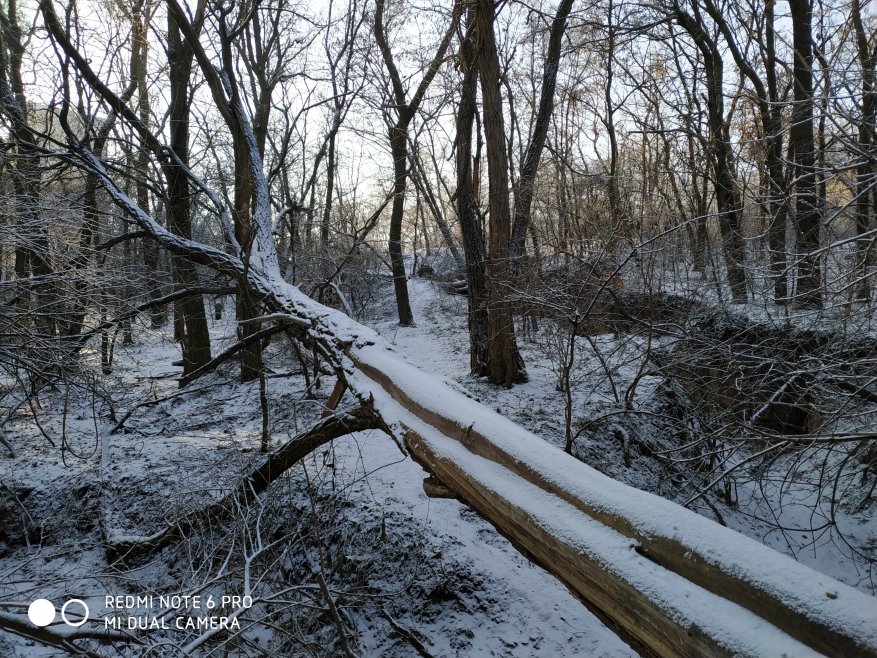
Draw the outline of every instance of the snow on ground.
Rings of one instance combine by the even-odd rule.
[[[199,508],[233,487],[239,474],[258,458],[260,418],[256,385],[235,383],[233,364],[178,393],[174,361],[180,356],[167,327],[164,332],[137,330],[135,346],[117,346],[115,371],[98,384],[94,397],[87,388],[70,388],[67,419],[62,423],[65,389],[44,392],[37,410],[43,430],[60,446],[63,435],[69,450],[50,447],[25,408],[8,423],[6,436],[18,450],[18,458],[0,457],[0,553],[0,604],[23,603],[42,595],[57,600],[74,594],[98,600],[109,588],[169,592],[185,578],[186,561],[154,562],[123,574],[108,567],[101,538],[150,534],[166,520]],[[378,526],[393,545],[400,563],[371,570],[368,586],[392,595],[383,608],[401,628],[409,629],[434,656],[627,656],[635,654],[557,581],[522,557],[493,527],[455,500],[427,499],[421,488],[425,473],[380,432],[366,432],[336,441],[331,449],[314,455],[288,478],[286,489],[301,494],[312,474],[323,473],[325,490],[345,493],[347,504],[344,520],[354,528]],[[518,341],[528,366],[529,382],[511,389],[497,389],[469,375],[465,298],[446,294],[437,282],[416,278],[409,282],[416,327],[398,327],[390,285],[381,288],[369,316],[362,318],[412,364],[458,383],[477,399],[557,446],[564,445],[563,404],[549,354],[552,339],[543,331]],[[853,586],[869,592],[870,581],[829,537],[799,537],[799,545],[753,516],[766,514],[756,503],[754,485],[742,485],[739,511],[720,507],[728,525]],[[276,444],[315,419],[334,382],[324,378],[314,400],[306,397],[301,377],[287,375],[298,369],[284,338],[269,348],[271,423]],[[652,491],[666,476],[651,460],[624,467],[618,437],[604,437],[602,443],[583,444],[580,453],[585,460],[624,482]],[[357,643],[362,655],[409,656],[414,648],[371,606],[351,607],[348,618],[358,631]],[[614,397],[587,342],[581,345],[574,404],[577,419],[585,408],[596,414],[614,408]],[[613,358],[612,374],[623,387],[639,370],[645,346],[639,338],[622,342],[609,335],[593,337],[596,345]],[[877,544],[875,530],[865,514],[840,516],[860,549]],[[0,657],[27,658],[55,655],[0,632]],[[809,499],[803,491],[782,512],[782,521],[791,526],[807,520]],[[234,318],[210,323],[214,353],[234,340]],[[646,373],[634,395],[635,403],[645,402],[662,383]],[[122,430],[111,434],[110,410],[117,420],[133,409]],[[148,407],[135,405],[166,398]]]
[[[100,603],[105,593],[177,593],[181,584],[196,581],[179,572],[186,559],[158,560],[128,572],[108,566],[102,539],[151,534],[166,520],[200,508],[234,486],[237,475],[258,457],[260,419],[256,384],[235,384],[233,367],[226,368],[223,376],[206,376],[180,396],[175,382],[177,351],[167,332],[138,331],[135,346],[117,346],[115,367],[96,400],[75,389],[69,393],[69,414],[62,424],[60,392],[45,392],[39,416],[45,432],[57,441],[63,432],[70,447],[63,456],[37,432],[30,415],[22,413],[11,422],[7,435],[19,451],[18,458],[0,460],[3,523],[10,530],[0,544],[0,603],[24,604],[40,596],[58,602],[73,596],[87,600],[98,617],[111,613]],[[525,559],[493,527],[456,500],[426,498],[421,485],[426,474],[379,431],[348,436],[316,454],[290,476],[291,487],[300,493],[315,477],[334,492],[345,495],[349,509],[344,521],[365,529],[378,518],[400,550],[414,552],[401,558],[397,573],[391,564],[369,570],[370,585],[396,595],[383,605],[396,624],[414,634],[433,656],[632,656],[637,655],[554,578]],[[303,395],[301,379],[276,376],[268,380],[276,443],[308,423],[319,413],[319,404]],[[409,656],[413,647],[367,605],[349,612],[358,633],[356,643],[362,656]],[[0,632],[0,656],[15,658],[51,656],[63,654]],[[215,352],[234,338],[234,321],[210,322]],[[133,409],[122,430],[110,434],[113,424],[107,417],[112,406],[117,420]],[[295,361],[272,360],[278,375],[295,369]],[[140,655],[129,648],[114,647],[106,655]],[[273,356],[284,353],[285,343],[270,348]],[[192,641],[169,632],[169,642]],[[321,384],[323,400],[331,387],[331,381]],[[157,405],[134,406],[163,398]],[[6,611],[25,613],[21,606]]]

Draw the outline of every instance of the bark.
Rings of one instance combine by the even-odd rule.
[[[166,215],[169,229],[186,238],[192,238],[190,195],[186,168],[189,158],[189,86],[193,57],[191,49],[184,44],[175,21],[168,17],[168,34],[170,94],[169,122],[170,130],[170,147],[177,156],[176,162],[167,163],[164,168],[167,185]],[[175,325],[175,334],[181,345],[184,378],[202,367],[211,360],[209,333],[202,296],[190,296],[175,303],[174,307]],[[198,276],[194,265],[189,261],[178,256],[171,256],[171,263],[173,280],[175,288],[191,288],[197,285]]]
[[[242,340],[227,348],[200,368],[185,375],[180,380],[180,387],[184,387],[206,374],[215,370],[218,366],[232,358],[253,343],[260,342],[271,337],[275,334],[287,330],[283,325],[271,325],[263,328],[256,332],[250,333]]]
[[[328,249],[330,220],[334,191],[334,182],[336,170],[336,139],[337,129],[334,124],[328,136],[326,183],[326,191],[323,212],[320,229],[320,241],[322,249],[325,255]]]
[[[495,2],[491,0],[477,0],[475,18],[479,48],[477,58],[484,115],[484,128],[488,170],[489,194],[489,234],[487,272],[488,332],[487,368],[489,381],[495,385],[508,386],[526,381],[527,375],[517,347],[511,306],[507,298],[511,290],[510,263],[511,217],[508,180],[508,159],[500,85],[501,74],[494,31]]]
[[[796,249],[796,257],[798,269],[796,289],[793,302],[798,308],[822,308],[821,271],[818,252],[820,245],[820,215],[815,160],[813,93],[812,9],[810,0],[789,0],[792,21],[794,61],[793,70],[794,103],[790,133],[791,144],[794,151],[795,176],[794,211],[799,233]]]
[[[486,254],[483,233],[478,215],[474,189],[472,146],[472,133],[476,111],[477,77],[473,13],[470,9],[467,13],[467,28],[465,37],[461,42],[460,63],[464,75],[461,86],[461,97],[457,115],[456,158],[456,209],[461,228],[465,259],[468,288],[468,324],[470,343],[470,371],[477,376],[487,376],[488,317],[486,271]]]
[[[407,178],[407,120],[403,126],[398,123],[390,128],[389,136],[393,161],[394,176],[393,199],[389,231],[389,241],[388,245],[400,326],[408,326],[414,323],[413,313],[411,309],[407,286],[407,277],[405,272],[402,251],[402,226]]]

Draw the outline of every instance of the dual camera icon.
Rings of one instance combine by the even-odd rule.
[[[70,599],[63,604],[60,611],[61,620],[70,627],[81,627],[88,620],[90,612],[88,605],[82,599]],[[36,599],[28,606],[28,617],[31,623],[38,627],[45,627],[54,622],[56,617],[56,609],[53,603],[46,599]]]

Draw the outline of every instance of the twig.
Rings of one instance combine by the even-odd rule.
[[[410,643],[420,656],[424,658],[434,658],[433,654],[430,653],[419,639],[410,631],[402,626],[388,613],[386,609],[382,606],[381,611],[383,615],[394,631],[405,639]]]
[[[329,613],[337,630],[340,644],[343,651],[348,658],[358,658],[350,647],[345,629],[344,623],[326,583],[321,571],[317,571],[316,576],[320,589],[327,604]]]

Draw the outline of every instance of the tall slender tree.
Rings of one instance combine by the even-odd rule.
[[[189,115],[191,99],[190,84],[193,61],[193,50],[183,39],[175,19],[168,15],[168,73],[170,92],[169,123],[169,146],[177,157],[164,166],[167,185],[166,211],[168,228],[182,237],[192,238],[191,206],[188,174],[185,170],[189,163],[190,120]],[[175,333],[182,347],[184,377],[208,363],[211,359],[210,340],[203,299],[200,295],[192,295],[176,302],[174,306],[175,324]],[[198,277],[194,264],[178,255],[171,254],[172,279],[176,288],[195,287]],[[205,0],[197,3],[194,21],[195,29],[199,31],[204,19]]]
[[[801,308],[818,308],[822,306],[822,287],[819,249],[821,216],[816,171],[816,152],[814,131],[812,13],[812,0],[788,0],[792,19],[794,100],[790,131],[790,146],[794,155],[795,178],[794,183],[794,209],[798,231],[796,251],[797,270],[797,286],[794,297],[794,305]]]
[[[458,14],[456,2],[449,25],[425,71],[422,78],[410,100],[408,98],[388,41],[385,25],[385,0],[376,0],[374,21],[374,35],[383,59],[392,86],[393,109],[390,114],[396,118],[391,121],[388,136],[393,161],[394,181],[393,189],[394,195],[390,220],[388,245],[400,326],[411,325],[414,320],[410,305],[406,276],[402,254],[402,228],[408,173],[408,129],[420,105],[444,58],[456,28]]]
[[[764,76],[759,72],[738,44],[739,34],[732,29],[726,12],[713,0],[704,0],[706,9],[723,36],[740,74],[746,78],[754,91],[764,142],[764,167],[767,184],[766,199],[764,205],[768,235],[768,248],[774,301],[784,304],[787,295],[786,254],[786,219],[788,204],[784,181],[782,107],[779,96],[776,69],[775,19],[774,14],[775,0],[765,0],[762,20],[758,21],[763,33],[755,37],[763,41],[762,48],[764,55]]]
[[[478,0],[475,4],[475,22],[478,48],[476,58],[482,98],[483,122],[488,169],[489,227],[487,273],[488,329],[487,364],[488,378],[494,384],[507,386],[526,381],[527,374],[517,346],[509,295],[511,291],[510,250],[512,222],[508,181],[509,169],[503,105],[501,95],[501,72],[495,33],[495,14],[498,4],[492,0]]]
[[[870,155],[877,144],[877,35],[867,32],[863,18],[861,0],[852,0],[851,15],[861,73],[861,92],[860,115],[858,126],[858,143],[860,163],[857,170],[856,183],[856,228],[859,244],[860,274],[861,278],[857,297],[862,301],[869,301],[872,287],[869,269],[875,262],[875,237],[869,233],[875,229],[874,217],[877,212],[877,162]]]
[[[31,124],[22,71],[22,66],[25,49],[16,0],[8,0],[5,9],[0,4],[0,110],[9,120],[12,136],[12,153],[14,165],[11,169],[15,211],[22,227],[17,236],[15,247],[15,274],[18,279],[28,281],[18,299],[29,301],[24,310],[33,314],[37,330],[46,338],[54,336],[56,325],[53,316],[57,298],[49,252],[48,236],[45,222],[40,220],[41,172],[36,132]]]
[[[701,53],[707,82],[707,105],[708,109],[709,145],[715,185],[716,206],[723,243],[727,275],[733,299],[737,303],[745,303],[747,299],[747,286],[745,264],[745,247],[741,231],[742,204],[733,175],[729,128],[725,118],[724,103],[724,62],[717,43],[708,30],[698,5],[693,4],[693,13],[688,13],[677,3],[674,7],[674,15],[680,26],[686,31]]]
[[[460,99],[457,111],[455,152],[456,164],[456,209],[461,228],[465,259],[468,290],[468,324],[470,343],[470,371],[479,376],[488,376],[488,345],[489,341],[486,254],[483,230],[480,220],[475,192],[477,172],[473,172],[473,130],[477,109],[478,72],[476,58],[476,33],[474,10],[470,8],[465,11],[465,27],[460,38],[459,66],[463,75],[460,90]]]
[[[561,0],[552,21],[544,64],[539,103],[534,122],[530,139],[522,160],[514,191],[514,213],[510,251],[513,270],[517,261],[524,254],[525,238],[530,224],[536,176],[551,122],[561,57],[561,50],[567,23],[573,4],[573,0]]]

